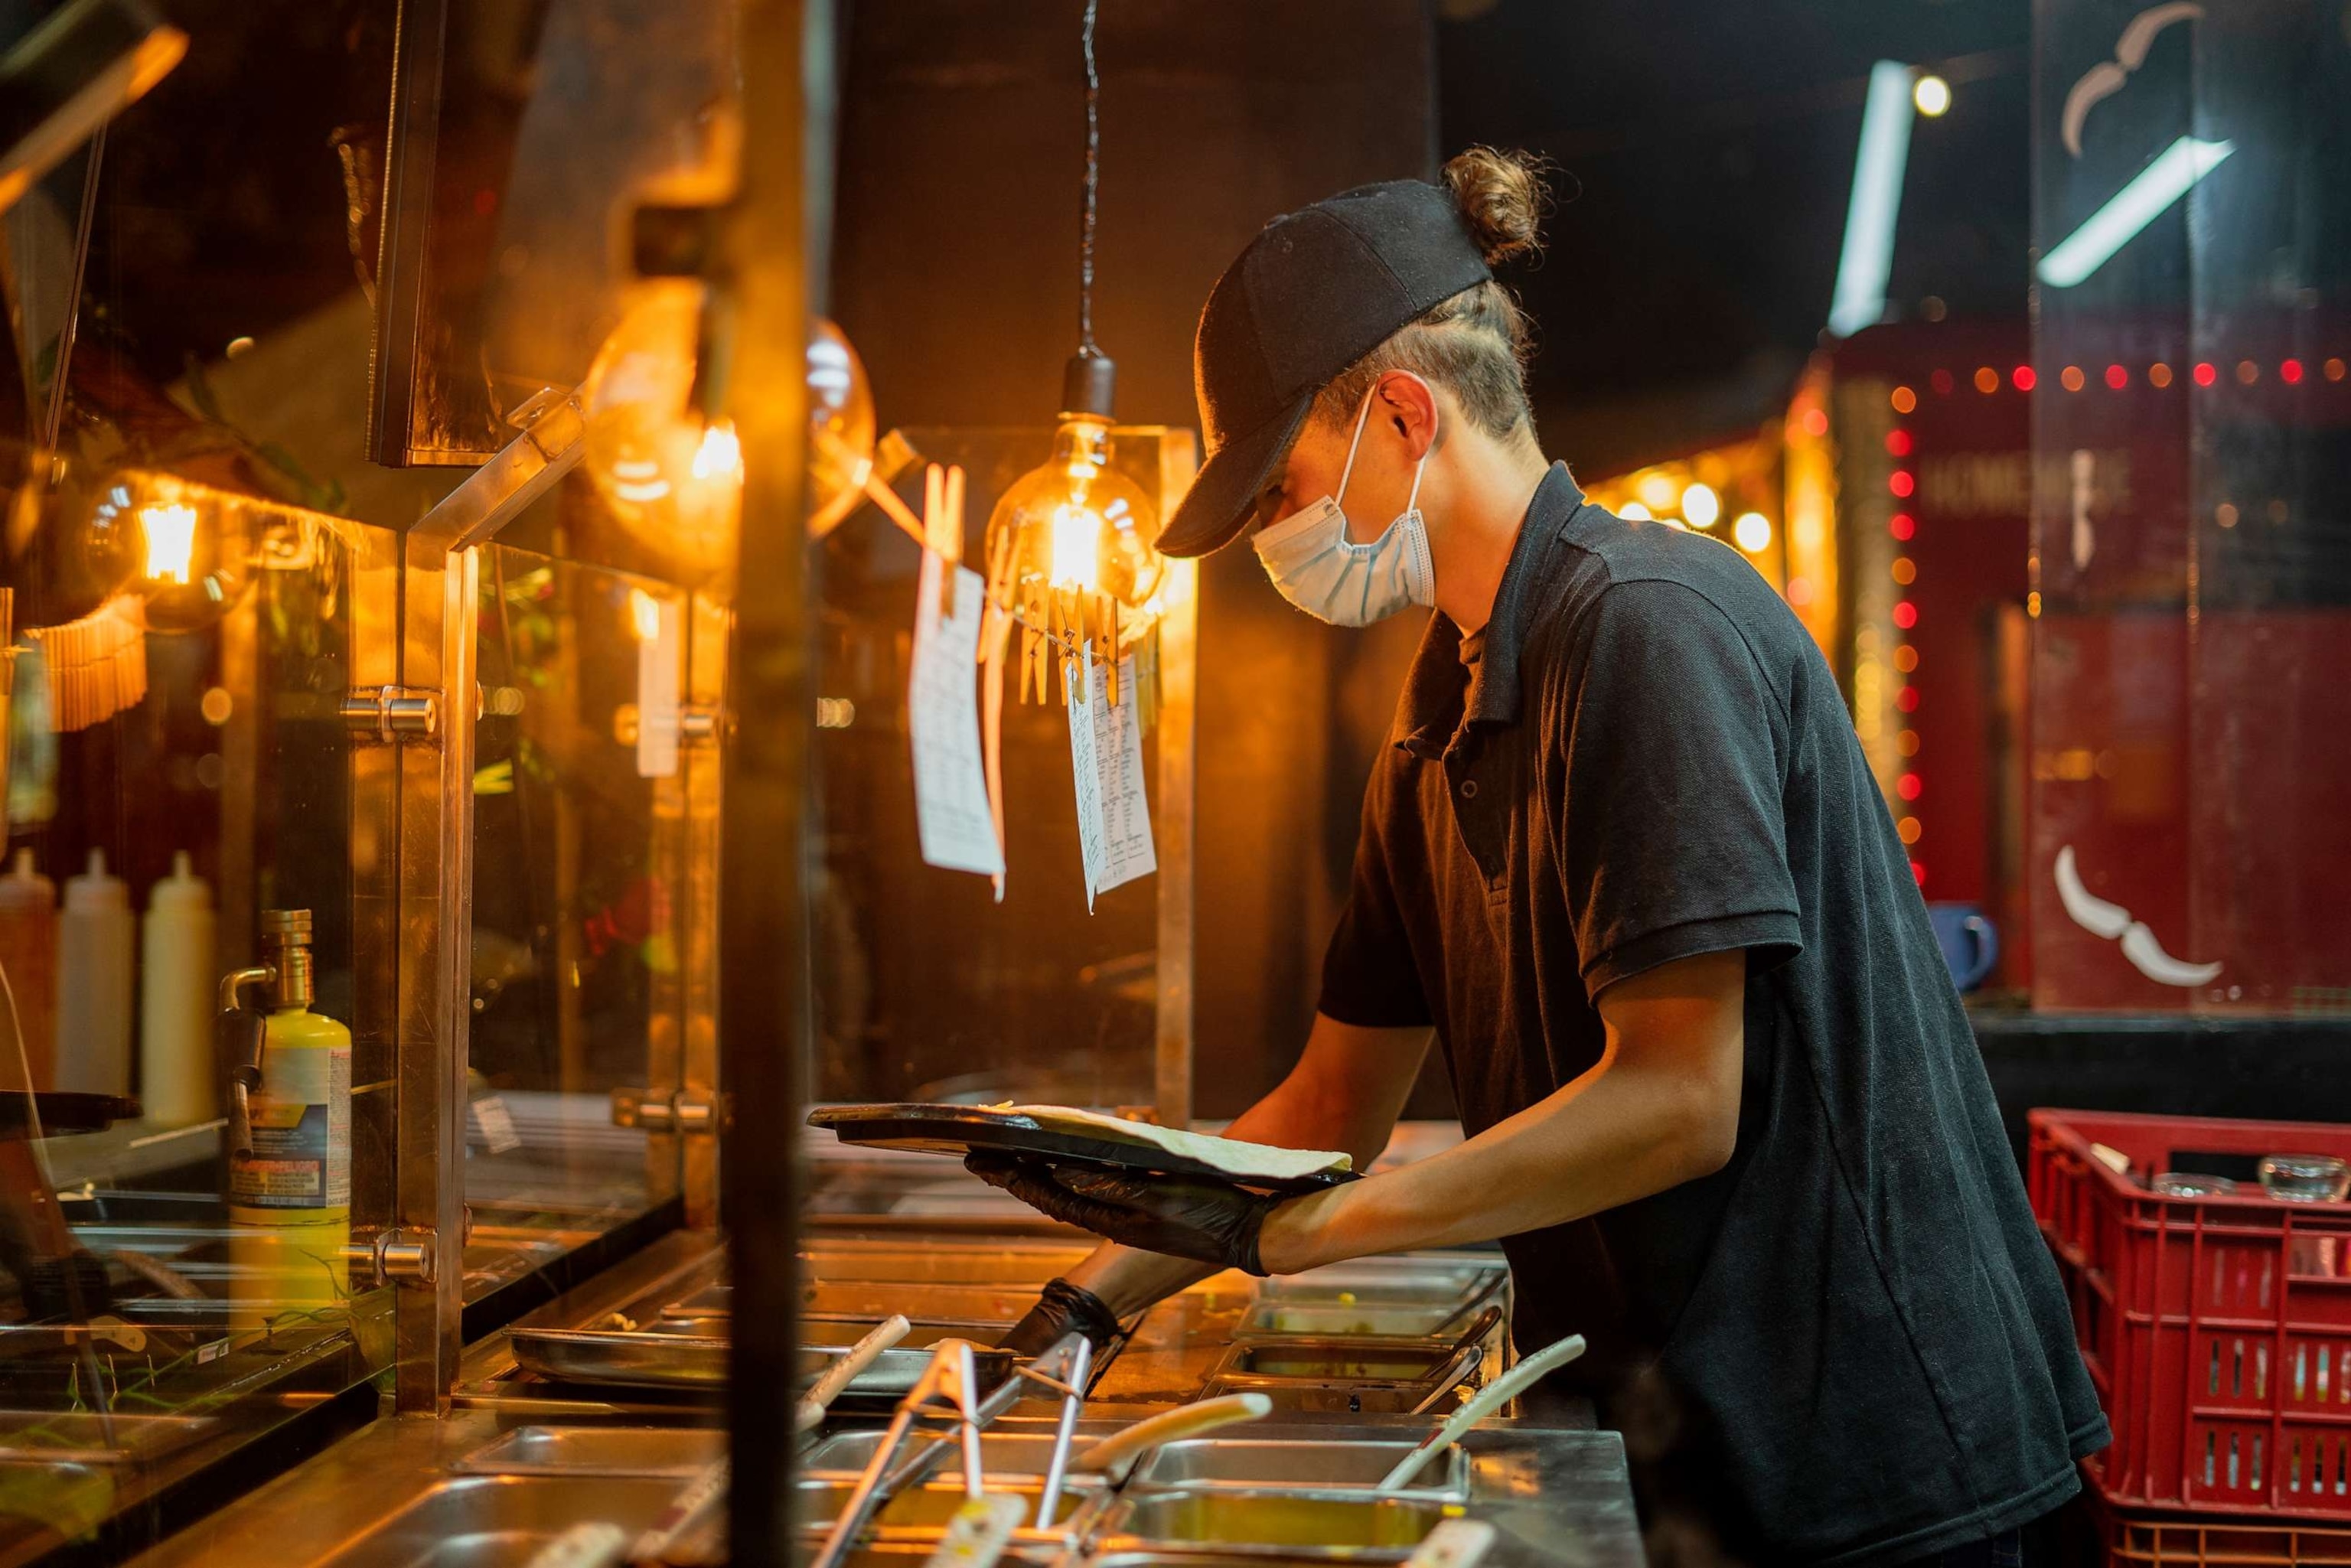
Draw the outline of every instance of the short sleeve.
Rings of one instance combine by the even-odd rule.
[[[1672,961],[1712,952],[1745,948],[1755,970],[1783,963],[1802,949],[1799,905],[1788,862],[1781,761],[1782,707],[1740,630],[1711,599],[1678,581],[1634,580],[1607,588],[1574,630],[1581,643],[1562,666],[1562,688],[1547,705],[1548,743],[1564,750],[1564,785],[1559,858],[1586,993]]]
[[[1392,875],[1386,838],[1398,761],[1390,756],[1375,766],[1366,790],[1348,899],[1325,954],[1318,1011],[1338,1021],[1363,1027],[1408,1027],[1430,1024],[1431,1012],[1419,979]]]

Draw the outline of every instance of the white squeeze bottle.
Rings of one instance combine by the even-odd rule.
[[[148,1119],[174,1125],[204,1122],[217,1115],[213,1060],[213,1016],[215,973],[215,917],[209,883],[193,873],[189,852],[174,853],[172,874],[155,883],[141,935],[140,1098]]]
[[[33,850],[18,849],[10,872],[0,879],[0,968],[4,968],[22,1035],[23,1061],[16,1060],[15,1043],[1,1030],[0,1084],[16,1089],[29,1071],[30,1087],[37,1091],[55,1088],[55,988],[57,980],[57,890],[53,882],[35,870]]]
[[[91,849],[86,873],[66,881],[58,932],[57,1085],[59,1090],[121,1096],[130,1094],[135,925],[125,883],[107,872],[104,851]]]

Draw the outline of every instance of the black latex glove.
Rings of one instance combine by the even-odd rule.
[[[1058,1277],[1044,1287],[1039,1301],[998,1344],[1024,1359],[1033,1359],[1073,1330],[1082,1332],[1097,1353],[1106,1349],[1118,1334],[1120,1324],[1109,1306],[1092,1292]]]
[[[1081,1228],[1122,1245],[1265,1276],[1259,1256],[1259,1238],[1265,1217],[1281,1201],[1220,1182],[1162,1176],[1141,1176],[1076,1169],[1057,1171],[1040,1163],[976,1151],[966,1157],[967,1169],[1058,1220]]]

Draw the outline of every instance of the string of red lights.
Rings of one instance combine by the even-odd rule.
[[[1904,809],[1916,805],[1924,790],[1917,762],[1921,741],[1914,721],[1919,704],[1919,689],[1912,679],[1919,664],[1917,646],[1904,634],[1891,652],[1896,678],[1894,706],[1902,718],[1894,740],[1902,768],[1896,779],[1896,792],[1900,802],[1896,831],[1909,852],[1913,877],[1923,890],[1928,871],[1917,850],[1925,827],[1917,811]],[[1904,464],[1914,455],[1915,441],[1900,418],[1915,411],[1918,400],[1911,388],[1898,385],[1890,395],[1896,420],[1886,437],[1886,452],[1897,463],[1887,476],[1887,486],[1898,503],[1907,502],[1917,490],[1916,476]],[[1889,615],[1898,632],[1907,634],[1917,625],[1917,602],[1908,595],[1917,578],[1914,557],[1906,549],[1897,551],[1889,569],[1894,580],[1907,596],[1896,600]],[[1896,543],[1907,547],[1917,536],[1917,519],[1911,511],[1897,508],[1888,519],[1888,531]],[[1977,385],[1991,377],[1990,392],[2001,385],[1998,373],[1987,367],[1978,371]],[[2019,366],[2020,390],[2031,389],[2031,368]],[[1949,371],[1935,372],[1949,382]]]
[[[1914,808],[1923,797],[1925,782],[1918,762],[1920,737],[1914,722],[1921,699],[1914,677],[1920,663],[1917,645],[1904,635],[1893,650],[1892,661],[1897,682],[1892,703],[1903,720],[1894,741],[1903,767],[1896,779],[1897,831],[1909,852],[1913,876],[1923,889],[1928,870],[1918,850],[1926,827]],[[1920,612],[1914,592],[1917,575],[1916,559],[1906,550],[1896,554],[1890,568],[1895,583],[1906,593],[1894,603],[1889,616],[1898,634],[1906,634],[1916,629]],[[1893,389],[1889,401],[1897,420],[1886,438],[1886,450],[1898,465],[1913,456],[1915,439],[1900,420],[1917,410],[1919,397],[1913,388],[1905,384]],[[2040,377],[2031,365],[2018,364],[2004,378],[1994,366],[1979,366],[1968,379],[1978,392],[1991,396],[2005,388],[2027,394],[2035,391]],[[1907,467],[1896,465],[1887,476],[1887,486],[1898,506],[1912,501],[1917,478]],[[1917,519],[1912,511],[1897,508],[1888,521],[1889,535],[1900,545],[1909,546],[1917,536]],[[2313,373],[2303,360],[2291,357],[2279,361],[2274,373],[2285,385],[2300,385]],[[2099,379],[2108,390],[2126,391],[2133,384],[2132,368],[2117,361],[2105,366]],[[2057,382],[2068,393],[2083,392],[2092,382],[2082,366],[2068,364],[2058,372]],[[2170,363],[2155,361],[2144,371],[2145,383],[2159,391],[2169,388],[2177,378]],[[1928,378],[1928,388],[1938,396],[1954,395],[1961,383],[1952,371],[1938,367]],[[2333,355],[2319,362],[2316,373],[2329,382],[2342,382],[2351,371],[2344,357]],[[2212,361],[2195,361],[2188,371],[2197,387],[2209,388],[2220,382],[2220,367]],[[2242,386],[2257,385],[2264,371],[2261,362],[2246,358],[2233,367],[2234,379]],[[2236,507],[2223,506],[2222,527],[2234,522]]]
[[[2006,386],[2021,392],[2032,392],[2039,382],[2032,366],[2019,364],[2005,378],[1992,366],[1980,366],[1968,378],[1976,391],[1990,396]],[[2277,363],[2274,373],[2285,385],[2299,385],[2313,376],[2313,369],[2301,359],[2289,357]],[[2106,365],[2098,377],[2108,390],[2126,391],[2133,383],[2133,369],[2117,361]],[[2067,392],[2081,392],[2091,384],[2089,373],[2081,366],[2068,364],[2060,371],[2057,382]],[[2322,360],[2314,371],[2326,382],[2342,382],[2351,372],[2351,364],[2339,355]],[[2159,391],[2172,386],[2177,375],[2169,362],[2154,361],[2144,371],[2145,382]],[[1961,383],[1951,370],[1938,368],[1930,373],[1927,383],[1936,395],[1952,395]],[[2219,382],[2222,368],[2212,361],[2196,361],[2188,371],[2197,387],[2211,387]],[[2265,372],[2262,362],[2244,358],[2232,368],[2233,378],[2243,386],[2258,384]],[[1916,392],[1905,386],[1896,390],[1894,406],[1898,413],[1907,413],[1916,407]]]

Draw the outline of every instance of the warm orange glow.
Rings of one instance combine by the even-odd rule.
[[[1922,835],[1923,828],[1918,819],[1913,816],[1904,816],[1897,823],[1897,833],[1906,845],[1916,844]]]
[[[703,481],[739,477],[742,467],[740,442],[730,421],[722,419],[706,427],[692,463],[691,471],[694,478]]]
[[[2061,372],[2060,380],[2063,386],[2067,392],[2080,392],[2085,384],[2085,376],[2078,366],[2067,365]]]
[[[639,641],[649,643],[657,641],[661,633],[661,606],[657,600],[642,589],[631,589],[629,600],[634,632]]]
[[[1079,505],[1066,504],[1055,509],[1052,521],[1050,580],[1057,587],[1076,586],[1091,593],[1099,591],[1099,541],[1103,521],[1092,509]]]
[[[1896,413],[1908,413],[1916,408],[1917,401],[1915,392],[1908,386],[1897,386],[1891,394],[1891,405]],[[1825,434],[1824,430],[1815,434]]]
[[[1915,580],[1917,574],[1915,563],[1907,558],[1898,558],[1893,562],[1890,570],[1893,580],[1898,584],[1907,586]]]
[[[192,506],[177,503],[147,505],[139,508],[138,516],[146,541],[146,577],[151,582],[187,585],[191,580],[198,513]]]
[[[1999,372],[1991,366],[1979,367],[1975,373],[1973,382],[1979,392],[1989,394],[1997,391],[2001,383]]]

